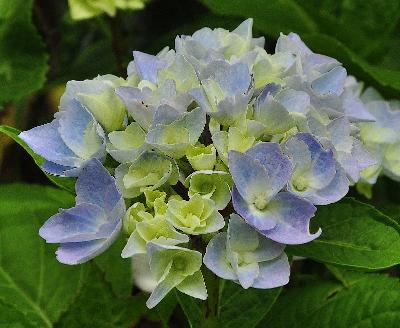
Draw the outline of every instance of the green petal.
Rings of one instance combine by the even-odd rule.
[[[203,300],[207,299],[207,291],[202,273],[200,272],[202,271],[197,271],[192,275],[187,277],[178,285],[176,287],[179,291],[195,298],[197,298]]]

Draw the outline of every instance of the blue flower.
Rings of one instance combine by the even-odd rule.
[[[346,195],[349,189],[349,183],[344,170],[334,158],[334,154],[332,150],[325,150],[321,144],[310,133],[298,133],[287,140],[285,144],[285,152],[289,157],[293,164],[293,172],[288,185],[288,190],[293,193],[317,205],[324,205],[338,201]]]
[[[238,215],[232,213],[227,232],[223,232],[216,235],[208,244],[203,261],[206,266],[218,276],[224,279],[237,281],[242,287],[246,289],[250,287],[264,289],[279,287],[288,283],[290,272],[290,268],[287,257],[283,251],[285,246],[270,240],[261,235],[255,230],[244,222]]]
[[[261,142],[251,148],[245,153],[233,151],[229,152],[229,168],[235,184],[232,194],[233,206],[237,213],[243,217],[245,221],[267,237],[277,242],[288,244],[299,244],[308,242],[318,237],[322,231],[310,235],[309,230],[309,221],[317,209],[310,202],[292,194],[281,190],[287,185],[292,173],[292,166],[288,157],[283,154],[278,144]]]
[[[72,265],[85,262],[104,252],[114,241],[117,237],[121,229],[122,223],[122,219],[125,213],[125,205],[124,200],[121,195],[116,186],[115,181],[108,172],[97,159],[92,159],[83,167],[76,183],[76,206],[66,210],[62,209],[59,213],[54,215],[48,219],[40,229],[39,234],[43,238],[49,243],[61,243],[56,253],[59,262]]]
[[[201,87],[193,90],[189,92],[195,99],[204,111],[208,113],[213,118],[222,124],[231,124],[240,119],[246,114],[247,107],[253,93],[253,89],[251,73],[247,65],[243,63],[230,64],[222,60],[217,60],[210,63],[201,70],[199,74],[200,75]]]
[[[79,173],[79,168],[92,158],[96,158],[102,161],[106,155],[105,146],[105,136],[102,128],[89,111],[76,99],[71,97],[70,99],[61,103],[60,110],[55,116],[55,119],[51,122],[20,133],[19,137],[26,142],[31,149],[46,160],[42,167],[43,170],[50,174],[62,176],[77,176]]]

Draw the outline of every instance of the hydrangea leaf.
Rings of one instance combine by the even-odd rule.
[[[352,281],[349,286],[344,286],[339,283],[330,281],[315,281],[302,287],[295,288],[279,298],[268,315],[260,324],[275,328],[291,326],[296,328],[309,327],[333,326],[338,327],[361,326],[366,323],[374,325],[375,319],[384,322],[387,327],[395,327],[400,316],[396,310],[400,304],[399,284],[398,279],[384,275],[368,274],[359,274],[358,278]],[[334,315],[341,312],[340,316]]]
[[[113,291],[117,296],[121,297],[125,297],[131,295],[132,285],[132,274],[131,263],[125,260],[120,257],[121,251],[125,244],[125,240],[124,236],[120,236],[110,247],[108,250],[94,259],[95,263],[104,274],[104,278],[110,285]]]
[[[268,317],[268,314],[281,292],[281,288],[277,288],[266,290],[255,289],[253,288],[244,291],[240,285],[230,281],[225,281],[220,288],[220,295],[218,304],[217,317],[209,320],[209,325],[224,326],[234,328],[239,328],[244,326],[249,327],[258,327],[259,324],[264,317]]]
[[[61,318],[57,323],[57,327],[85,327],[93,325],[102,328],[110,327],[114,328],[121,327],[125,327],[137,324],[143,315],[148,315],[148,310],[145,305],[145,296],[142,292],[134,296],[116,296],[110,286],[104,278],[102,272],[96,266],[91,265],[87,280],[85,285],[76,299],[69,309]],[[100,293],[103,297],[97,297]]]
[[[62,313],[66,311],[74,300],[82,286],[87,273],[87,266],[72,267],[60,265],[53,256],[55,248],[48,245],[38,236],[37,231],[45,218],[55,213],[59,207],[69,207],[73,202],[73,197],[67,192],[49,187],[19,184],[7,185],[0,186],[0,214],[0,233],[3,243],[0,264],[0,301],[6,305],[10,305],[24,316],[33,326],[50,327],[59,320]],[[15,261],[16,256],[24,261]]]
[[[296,246],[292,246],[288,248],[290,253],[300,256],[305,256],[321,262],[339,265],[360,270],[377,270],[390,267],[400,263],[400,259],[399,247],[400,241],[400,228],[398,224],[369,205],[358,202],[352,199],[345,199],[338,203],[325,206],[319,208],[312,222],[312,227],[319,226],[323,229],[323,234],[316,240],[306,245]]]
[[[46,80],[46,75],[48,68],[47,62],[48,58],[43,42],[32,22],[32,16],[33,0],[28,1],[18,0],[11,2],[5,0],[1,0],[0,5],[1,10],[0,17],[0,78],[3,82],[0,92],[0,105],[13,100],[17,100],[41,88]]]

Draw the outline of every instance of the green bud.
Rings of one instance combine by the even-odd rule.
[[[230,187],[233,185],[232,180],[230,174],[222,171],[197,171],[188,176],[185,182],[185,184],[189,189],[188,193],[189,197],[193,197],[194,195],[198,194],[204,198],[213,200],[217,209],[220,210],[224,209],[230,201],[231,197]]]
[[[137,202],[132,205],[127,211],[123,219],[123,228],[126,233],[130,234],[134,232],[138,223],[143,221],[152,219],[154,217],[149,213],[147,212],[145,207],[143,203]]]
[[[186,233],[194,235],[204,234],[214,232],[220,230],[225,224],[223,217],[215,208],[215,204],[212,200],[203,198],[200,195],[196,194],[189,201],[181,200],[170,200],[168,203],[168,207],[166,217],[171,224],[178,229]]]
[[[198,170],[213,170],[216,160],[216,151],[215,147],[211,144],[207,146],[200,144],[196,144],[198,145],[190,146],[186,151],[186,156],[193,169]]]

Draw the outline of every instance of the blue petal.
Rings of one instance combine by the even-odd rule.
[[[155,84],[157,83],[157,71],[163,68],[166,67],[167,63],[159,58],[155,56],[144,53],[137,51],[132,52],[134,56],[134,60],[138,74],[141,79],[150,81]]]
[[[257,106],[259,106],[267,100],[269,94],[270,95],[274,95],[280,90],[280,86],[278,84],[272,83],[270,83],[266,85],[265,86],[257,98]]]
[[[239,92],[242,93],[247,93],[251,85],[252,79],[247,65],[243,63],[237,63],[232,65],[225,61],[216,60],[218,61],[211,62],[202,72],[201,75],[201,79],[203,80],[211,78],[220,86],[226,96],[233,96]]]
[[[267,289],[281,286],[285,285],[289,282],[290,270],[290,266],[286,254],[283,253],[279,258],[269,261],[259,263],[259,274],[257,278],[252,285],[253,288]]]
[[[99,129],[92,115],[76,100],[72,99],[67,110],[61,111],[58,113],[59,123],[59,132],[62,139],[67,146],[76,154],[81,158],[88,159],[92,156],[103,146],[104,148],[104,142],[97,131],[92,131],[93,135],[88,135],[88,129]]]
[[[288,192],[281,192],[275,197],[271,201],[265,211],[276,220],[277,224],[273,229],[259,231],[265,236],[277,242],[285,244],[301,244],[306,243],[318,237],[321,233],[320,228],[315,234],[310,234],[309,229],[310,220],[314,215],[316,208],[309,202],[291,194]]]
[[[325,96],[333,96],[331,95],[340,96],[344,89],[344,83],[347,76],[347,72],[342,66],[337,66],[312,82],[311,85],[312,90],[316,93],[316,95],[324,97]]]
[[[66,210],[62,210],[57,214],[49,218],[39,230],[39,235],[49,243],[55,243],[76,242],[87,241],[95,239],[108,238],[114,229],[116,224],[114,221],[112,225],[107,225],[107,217],[103,209],[95,205],[89,204],[80,204],[72,208]]]
[[[19,137],[26,142],[33,151],[47,160],[60,165],[76,167],[81,161],[72,150],[67,147],[61,137],[58,130],[59,128],[59,121],[56,119],[51,122],[20,133]]]
[[[275,194],[281,189],[282,189],[288,180],[291,174],[292,170],[292,166],[290,161],[288,157],[283,154],[279,144],[271,142],[260,142],[245,152],[255,160],[260,162],[266,170],[268,174],[270,182],[268,187],[273,189]]]
[[[308,174],[307,181],[309,183],[309,187],[318,189],[323,188],[329,184],[335,176],[336,170],[336,162],[332,150],[325,150],[321,144],[316,140],[314,136],[308,133],[299,133],[289,138],[285,145],[285,147],[288,153],[295,165],[295,174],[298,167],[302,174]],[[301,154],[297,151],[302,148],[302,144],[305,144],[310,155],[310,163],[304,163],[304,154]],[[306,168],[309,164],[308,172],[303,172]]]
[[[109,238],[92,240],[92,241],[81,242],[67,243],[62,243],[56,252],[57,258],[59,262],[66,264],[73,265],[83,263],[95,257],[103,252],[110,247],[117,237],[121,229],[122,224],[120,220],[116,226],[114,230]]]
[[[308,197],[307,199],[316,205],[325,205],[333,203],[338,201],[344,197],[348,193],[349,189],[349,181],[343,168],[342,168],[337,163],[336,169],[336,173],[329,185],[322,189],[317,191],[314,195]]]
[[[116,93],[121,99],[125,105],[129,113],[133,118],[140,126],[146,130],[148,130],[151,125],[155,110],[155,108],[151,107],[146,107],[142,102],[144,98],[141,90],[137,88],[127,87],[118,87],[115,91]]]
[[[278,144],[274,143],[266,143],[262,142],[249,149],[245,154],[234,151],[229,152],[229,167],[237,189],[240,194],[247,202],[252,204],[261,199],[267,202],[285,186],[291,174],[291,164],[289,158],[283,154]]]
[[[377,119],[372,115],[364,105],[358,98],[348,98],[350,99],[345,99],[343,102],[343,106],[345,115],[352,121],[355,122],[373,122]]]
[[[247,202],[254,203],[258,197],[263,197],[267,200],[273,196],[273,193],[269,191],[268,174],[264,167],[260,163],[253,160],[249,155],[234,151],[230,151],[228,156],[229,160],[229,168],[236,186],[237,190]]]
[[[87,162],[78,178],[75,186],[77,195],[76,200],[77,204],[86,203],[94,204],[105,209],[108,216],[121,200],[121,195],[117,189],[115,181],[107,170],[97,159],[93,159]]]
[[[60,176],[64,176],[66,175],[68,171],[73,170],[74,168],[70,166],[65,166],[54,163],[50,161],[45,161],[45,162],[41,167],[44,171],[50,174]]]
[[[267,230],[271,229],[275,227],[277,223],[275,216],[272,213],[264,211],[258,209],[254,204],[246,202],[246,201],[240,194],[235,186],[232,191],[232,196],[233,206],[236,212],[249,224],[259,230]]]
[[[289,52],[303,56],[310,55],[312,54],[312,52],[304,43],[296,33],[289,33],[287,36],[282,34],[280,36],[277,41],[276,45],[275,52]]]
[[[218,276],[224,279],[234,280],[238,279],[232,268],[229,262],[226,247],[227,236],[226,232],[222,232],[224,233],[219,233],[211,239],[207,246],[203,261],[207,268],[214,272]]]

